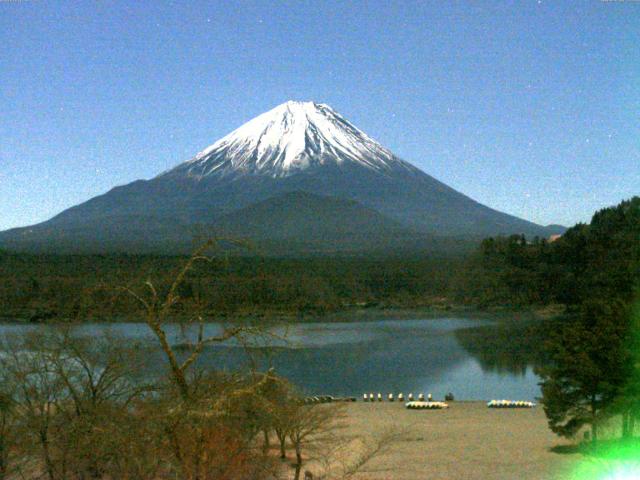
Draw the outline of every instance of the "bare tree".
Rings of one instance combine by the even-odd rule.
[[[187,276],[199,262],[211,262],[212,258],[205,255],[208,250],[219,245],[217,240],[209,240],[196,250],[177,273],[166,294],[161,294],[151,281],[146,281],[144,292],[137,292],[127,286],[118,289],[135,299],[142,308],[145,322],[156,338],[169,366],[170,386],[165,390],[162,423],[162,430],[183,478],[196,480],[217,479],[251,468],[264,467],[268,462],[251,451],[251,442],[264,423],[262,405],[257,404],[261,397],[256,393],[261,389],[262,382],[241,382],[204,375],[193,368],[199,356],[207,346],[232,340],[247,347],[255,340],[269,336],[264,328],[247,325],[225,325],[220,333],[213,335],[205,335],[205,317],[201,303],[196,301],[188,311],[175,312],[181,301],[180,290]],[[170,342],[167,327],[176,321],[187,339],[187,354],[183,354]],[[197,331],[195,339],[188,337],[189,327],[196,327]],[[230,240],[225,241],[238,245],[243,243]],[[259,477],[253,472],[254,479]]]
[[[119,455],[119,446],[113,443],[113,432],[119,428],[118,423],[129,426],[132,419],[131,403],[153,389],[151,385],[134,378],[134,370],[140,367],[141,359],[133,350],[126,348],[124,340],[108,333],[101,337],[84,338],[74,337],[68,331],[60,334],[50,348],[50,359],[56,375],[64,383],[66,399],[63,404],[58,405],[58,412],[65,422],[68,441],[74,453],[69,460],[69,468],[79,477],[101,478],[110,469],[114,459]]]
[[[372,468],[372,462],[384,455],[397,446],[399,442],[407,438],[408,428],[390,427],[380,431],[372,431],[367,436],[350,434],[348,429],[342,421],[347,415],[343,411],[338,411],[336,417],[329,428],[322,428],[321,432],[307,446],[306,453],[308,466],[316,471],[313,477],[318,480],[348,480],[360,474],[381,471],[380,467]]]
[[[338,454],[327,456],[329,467],[326,474],[322,478],[330,478],[342,480],[347,480],[353,477],[357,474],[368,471],[371,461],[387,453],[396,446],[398,442],[404,438],[406,434],[406,430],[392,428],[379,433],[370,435],[366,438],[359,437],[359,438],[348,439],[347,444],[341,447],[341,450],[345,451],[355,452],[355,454],[349,457]]]
[[[44,471],[49,480],[64,479],[67,473],[68,452],[58,440],[62,435],[64,424],[59,414],[60,406],[64,404],[66,390],[64,384],[56,374],[50,353],[43,348],[46,343],[46,337],[41,334],[34,334],[22,341],[16,338],[4,342],[4,353],[0,361],[3,372],[10,380],[14,388],[15,399],[21,408],[14,410],[19,416],[18,420],[24,433],[21,446],[26,455],[35,455],[42,460]]]
[[[118,288],[135,299],[143,309],[144,320],[157,339],[169,365],[172,378],[176,385],[183,400],[188,400],[191,394],[187,374],[188,370],[195,362],[206,346],[213,344],[219,344],[233,339],[245,343],[252,337],[259,337],[265,334],[264,329],[248,325],[234,325],[225,327],[219,335],[205,336],[205,319],[199,308],[186,317],[182,315],[174,316],[174,309],[179,303],[181,299],[179,291],[187,275],[194,267],[197,262],[211,262],[212,258],[205,255],[207,251],[218,245],[218,240],[209,240],[196,250],[179,271],[165,296],[161,295],[150,280],[145,282],[146,292],[139,293],[128,287]],[[183,328],[193,325],[197,326],[197,336],[195,341],[188,344],[190,352],[184,359],[180,359],[173,345],[169,342],[166,325],[177,320]],[[242,242],[227,241],[242,245]]]
[[[4,379],[0,379],[0,413],[0,480],[5,480],[11,472],[12,468],[13,454],[17,440],[15,429],[15,419],[16,415],[15,408],[15,400],[9,384]]]
[[[74,338],[69,331],[49,330],[4,342],[4,353],[0,361],[6,385],[11,385],[16,406],[13,410],[13,427],[19,431],[22,442],[18,445],[22,458],[33,460],[32,470],[42,470],[50,480],[67,479],[102,478],[119,454],[119,445],[113,442],[113,433],[122,425],[128,425],[132,415],[129,406],[133,400],[140,397],[147,388],[134,382],[130,375],[134,362],[120,341],[111,337],[84,339]]]
[[[304,460],[303,453],[303,449],[310,449],[314,444],[330,441],[332,436],[331,434],[335,429],[339,410],[337,404],[320,404],[302,405],[298,405],[288,410],[290,426],[287,429],[289,438],[294,449],[296,458],[294,480],[299,480]]]

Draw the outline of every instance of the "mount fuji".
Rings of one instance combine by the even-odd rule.
[[[310,102],[297,102],[289,101],[251,120],[201,152],[193,159],[164,174],[200,178],[215,176],[224,177],[252,174],[278,178],[289,177],[302,172],[328,166],[353,165],[383,174],[398,168],[410,171],[416,169],[409,164],[397,158],[388,150],[354,126],[327,105]]]
[[[502,234],[521,234],[546,237],[562,231],[562,227],[545,227],[489,208],[456,191],[396,156],[325,104],[290,101],[256,117],[200,152],[193,158],[149,180],[141,180],[119,187],[65,211],[42,224],[0,232],[0,246],[11,249],[86,252],[126,251],[133,252],[182,252],[191,248],[194,236],[205,234],[247,237],[276,253],[308,252],[363,251],[374,249],[427,248],[442,237],[473,238]]]

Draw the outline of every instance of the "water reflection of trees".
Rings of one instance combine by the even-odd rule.
[[[544,365],[546,360],[543,349],[545,341],[544,332],[550,328],[549,321],[513,321],[460,329],[455,332],[456,338],[461,346],[478,361],[483,371],[488,372],[493,372],[524,376],[528,368]]]
[[[419,332],[405,332],[377,340],[352,343],[334,343],[296,348],[264,348],[252,354],[258,362],[258,368],[262,370],[271,367],[308,393],[340,395],[359,395],[365,391],[408,392],[434,383],[469,357],[452,335],[435,334],[430,330]],[[225,368],[230,369],[244,361],[245,352],[237,348],[223,350],[218,348],[205,350],[202,359],[208,365],[220,365],[223,360]]]

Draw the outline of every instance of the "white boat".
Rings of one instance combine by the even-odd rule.
[[[533,402],[527,401],[520,401],[506,400],[492,400],[487,403],[487,408],[533,408],[537,405]]]
[[[405,407],[409,409],[445,409],[449,407],[448,403],[435,401],[428,402],[424,401],[410,401],[405,404]]]

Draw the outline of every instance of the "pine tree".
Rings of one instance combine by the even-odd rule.
[[[584,304],[579,315],[566,323],[561,330],[550,338],[547,346],[551,360],[551,365],[537,370],[542,379],[541,383],[544,409],[548,419],[549,426],[554,433],[569,438],[574,437],[583,426],[591,426],[593,442],[598,439],[598,424],[614,413],[613,406],[620,395],[628,378],[629,352],[626,342],[628,335],[628,324],[625,320],[625,309],[620,302],[609,303],[601,301],[593,301]]]

